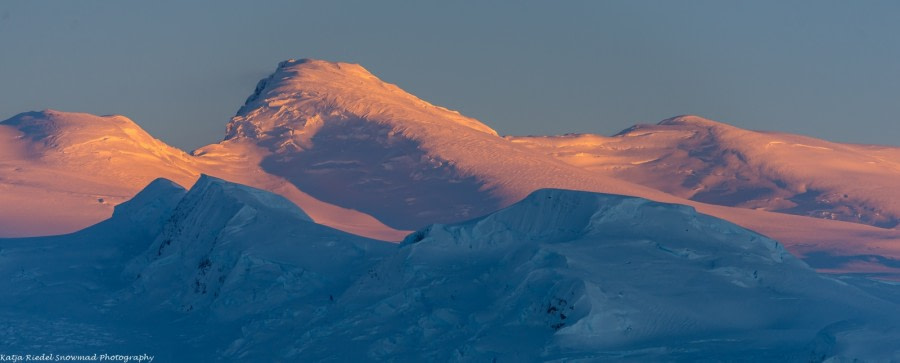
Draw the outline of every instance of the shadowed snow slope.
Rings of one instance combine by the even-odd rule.
[[[608,192],[658,194],[654,190],[609,178],[584,173],[566,164],[506,141],[480,122],[441,107],[434,106],[380,80],[359,65],[311,60],[282,62],[273,75],[263,80],[228,126],[226,140],[215,148],[244,150],[254,149],[262,155],[260,165],[268,173],[283,177],[317,199],[370,214],[394,228],[411,229],[432,223],[460,221],[488,213],[513,202],[541,187],[553,186],[577,189],[602,189]],[[207,158],[207,148],[201,148],[194,153]]]
[[[866,145],[840,144],[797,135],[750,131],[694,116],[681,116],[665,120],[656,125],[637,125],[611,137],[592,135],[571,135],[551,137],[508,137],[512,141],[535,148],[569,163],[598,173],[639,183],[682,197],[706,203],[766,210],[867,224],[891,228],[900,224],[900,194],[896,191],[900,174],[900,148]]]
[[[153,354],[160,360],[311,361],[415,361],[680,360],[820,361],[831,358],[885,361],[898,358],[897,286],[868,282],[864,290],[814,272],[771,239],[681,205],[663,204],[638,198],[552,189],[535,191],[524,200],[488,216],[453,225],[434,225],[409,235],[401,245],[365,239],[316,224],[290,202],[273,194],[203,175],[188,193],[167,180],[157,180],[135,198],[117,209],[114,218],[73,235],[0,241],[0,268],[11,278],[0,281],[5,297],[0,304],[1,348],[7,354],[26,353],[53,341],[54,351],[66,354],[116,350]]]
[[[283,313],[299,319],[326,305],[376,259],[396,249],[395,244],[366,239],[313,223],[305,213],[283,197],[203,175],[188,193],[168,180],[156,180],[130,202],[120,205],[111,219],[74,234],[51,237],[0,240],[0,268],[8,278],[0,281],[5,297],[0,304],[0,319],[5,327],[0,345],[3,352],[29,352],[52,341],[52,348],[61,354],[98,352],[114,348],[132,352],[149,352],[164,360],[208,360],[239,337],[241,329],[273,319],[283,319]]]

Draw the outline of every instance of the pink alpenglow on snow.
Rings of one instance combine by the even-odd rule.
[[[794,135],[749,131],[693,116],[681,116],[653,125],[638,125],[611,137],[592,135],[533,137],[502,137],[483,123],[420,99],[380,79],[359,65],[315,60],[283,61],[272,75],[263,79],[229,124],[223,141],[186,153],[157,141],[124,116],[98,116],[50,111],[22,114],[0,123],[3,152],[0,161],[0,202],[18,207],[0,210],[0,232],[4,236],[42,235],[75,231],[110,216],[113,206],[130,197],[149,181],[162,176],[188,188],[201,173],[275,192],[297,204],[317,222],[350,233],[383,240],[398,241],[410,231],[432,223],[452,223],[475,218],[511,204],[540,188],[558,188],[636,196],[663,202],[685,204],[779,240],[793,253],[819,257],[809,262],[828,271],[895,272],[900,253],[900,230],[895,228],[900,208],[892,185],[898,174],[898,148],[840,144]]]

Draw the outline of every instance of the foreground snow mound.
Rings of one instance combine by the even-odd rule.
[[[97,288],[98,279],[118,284],[117,276],[127,261],[137,256],[159,233],[185,192],[183,188],[166,179],[156,179],[131,200],[117,206],[111,218],[81,231],[68,235],[22,239],[0,239],[0,270],[3,276],[13,276],[8,280],[2,281],[4,290],[11,296],[17,296],[17,292],[31,291],[46,294],[60,289],[64,295],[82,284],[92,290]],[[73,287],[60,281],[78,280]],[[41,304],[56,304],[52,300]],[[16,301],[12,297],[4,302]]]
[[[184,189],[171,181],[159,179],[152,182],[131,200],[117,206],[111,218],[76,233],[59,236],[17,239],[0,239],[0,289],[5,293],[0,303],[0,349],[6,354],[53,350],[60,352],[93,352],[104,348],[146,339],[144,331],[116,323],[111,309],[111,292],[131,284],[119,277],[127,262],[140,254],[158,234],[185,193]]]
[[[11,279],[0,281],[0,286],[7,294],[0,306],[0,324],[11,327],[12,337],[0,332],[0,350],[25,354],[51,341],[59,354],[90,353],[111,348],[154,354],[164,360],[207,360],[243,337],[243,331],[288,317],[300,319],[327,305],[376,260],[397,249],[395,244],[366,239],[313,223],[303,211],[281,196],[203,175],[189,192],[164,179],[154,181],[131,201],[119,205],[111,219],[72,235],[24,239],[0,239],[0,270]]]
[[[900,358],[900,351],[885,338],[866,342],[865,336],[898,337],[896,304],[874,297],[858,289],[815,273],[775,241],[722,220],[696,213],[691,207],[657,203],[638,198],[559,190],[539,190],[515,205],[488,216],[455,225],[435,225],[410,235],[397,253],[381,262],[340,297],[338,305],[313,321],[304,336],[283,338],[278,344],[296,345],[287,358],[309,360],[492,361],[599,359],[669,360],[694,359],[732,360],[736,359],[816,361],[831,357],[879,359]]]
[[[315,223],[291,202],[278,195],[203,175],[180,202],[161,233],[144,253],[133,261],[125,271],[126,278],[136,278],[132,294],[160,304],[165,309],[187,312],[210,308],[218,319],[231,320],[269,310],[286,302],[303,298],[302,304],[326,303],[331,295],[339,293],[360,268],[393,249],[394,245],[353,236]]]

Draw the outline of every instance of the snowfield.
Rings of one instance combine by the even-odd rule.
[[[155,180],[130,201],[117,206],[112,218],[82,231],[64,236],[0,240],[0,286],[6,297],[0,302],[1,350],[14,354],[43,348],[74,355],[112,349],[154,355],[160,360],[309,361],[575,361],[618,360],[888,361],[900,359],[897,286],[870,280],[839,279],[816,273],[777,242],[729,222],[696,212],[693,208],[632,197],[555,189],[541,189],[505,209],[461,223],[432,225],[411,234],[400,245],[355,236],[311,221],[307,214],[282,196],[203,175],[188,192],[169,180]]]

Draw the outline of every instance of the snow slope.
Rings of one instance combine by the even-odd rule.
[[[828,359],[900,360],[897,286],[882,284],[859,287],[817,274],[770,239],[720,219],[696,213],[692,208],[621,196],[562,190],[538,190],[514,205],[478,219],[451,225],[434,225],[411,234],[400,246],[356,237],[315,223],[285,198],[204,175],[188,193],[170,182],[157,180],[130,203],[119,206],[113,219],[69,236],[0,241],[0,266],[9,278],[0,281],[6,296],[0,304],[0,322],[6,327],[0,347],[7,354],[49,348],[64,354],[114,349],[156,355],[158,360],[313,361],[438,361],[689,360],[822,361]]]
[[[745,130],[695,116],[681,116],[665,120],[656,125],[637,125],[611,137],[586,134],[549,137],[507,137],[512,141],[535,148],[569,163],[601,174],[640,183],[678,196],[705,203],[765,210],[861,223],[890,228],[900,224],[900,193],[896,193],[900,172],[900,148],[868,145],[854,145],[829,142],[799,135]]]

